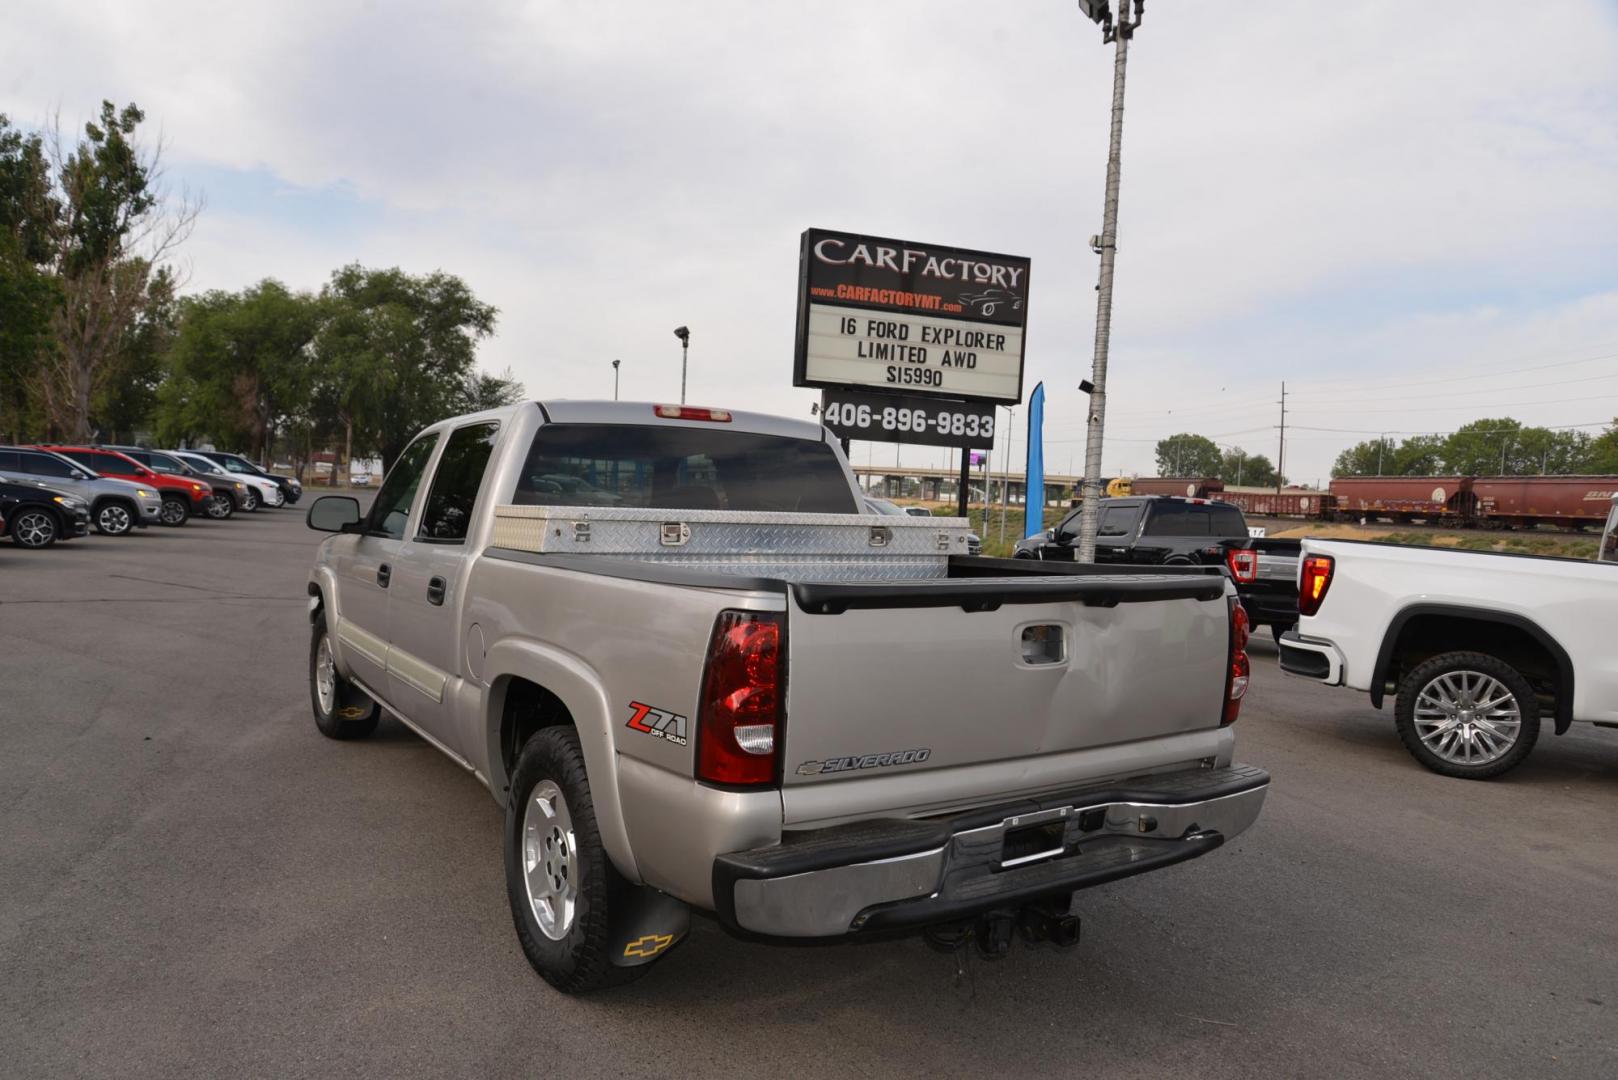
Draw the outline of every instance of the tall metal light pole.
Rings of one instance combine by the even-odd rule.
[[[612,362],[612,366],[614,373],[614,401],[619,400],[619,371],[621,360],[615,358]]]
[[[673,331],[676,337],[680,339],[682,347],[682,370],[680,404],[685,405],[686,398],[687,363],[690,332],[687,326],[680,326]]]
[[[1095,344],[1088,419],[1078,561],[1093,563],[1100,502],[1106,379],[1111,315],[1121,163],[1121,146],[1128,43],[1141,22],[1144,0],[1134,0],[1134,21],[1128,18],[1129,0],[1121,0],[1116,25],[1107,0],[1077,0],[1081,13],[1103,26],[1103,41],[1116,43],[1110,138],[1102,232],[1099,237],[1092,237],[1092,247],[1100,256]]]

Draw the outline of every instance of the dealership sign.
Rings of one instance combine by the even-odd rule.
[[[802,236],[794,385],[830,388],[864,388],[919,395],[1011,403],[1020,402],[1030,262],[1022,258],[810,228]]]

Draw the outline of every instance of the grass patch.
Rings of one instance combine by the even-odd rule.
[[[1390,532],[1374,538],[1378,542],[1417,546],[1428,546],[1586,559],[1593,559],[1599,542],[1593,538],[1521,533],[1461,533],[1426,531]]]

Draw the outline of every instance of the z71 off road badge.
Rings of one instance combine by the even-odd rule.
[[[687,746],[687,717],[638,702],[630,702],[632,714],[626,725],[630,729],[659,738],[679,746]]]

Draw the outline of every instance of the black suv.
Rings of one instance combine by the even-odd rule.
[[[1211,500],[1165,496],[1136,496],[1102,499],[1096,539],[1096,562],[1159,565],[1224,565],[1231,572],[1253,625],[1268,625],[1278,634],[1297,622],[1296,562],[1301,546],[1298,540],[1252,538],[1240,508]],[[1078,541],[1080,510],[1075,509],[1057,527],[1018,542],[1014,557],[1072,561]]]
[[[47,548],[59,540],[64,541],[87,535],[90,525],[89,504],[82,498],[35,483],[0,481],[0,536],[8,536],[19,546],[30,548]]]

